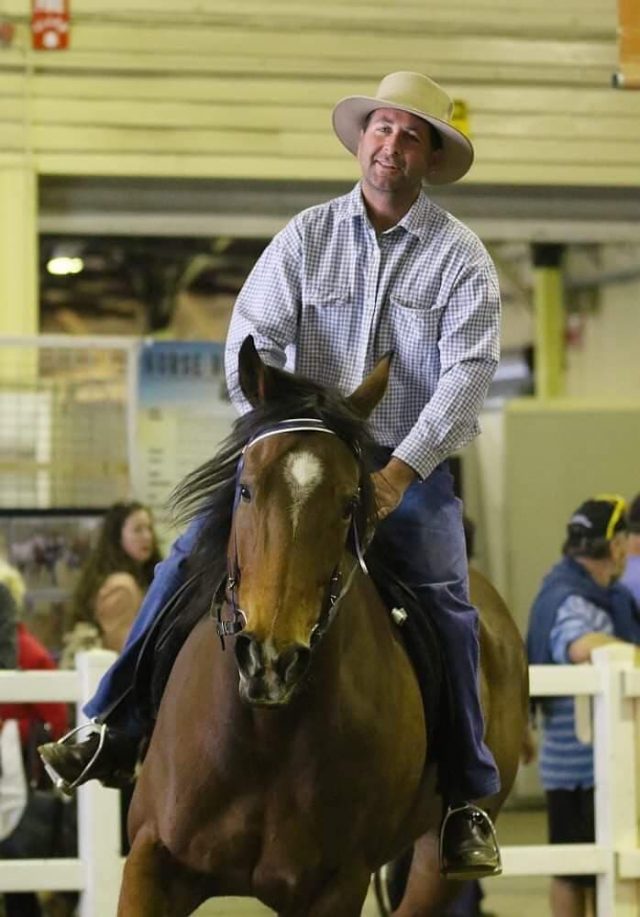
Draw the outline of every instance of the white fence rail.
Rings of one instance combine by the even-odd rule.
[[[515,845],[502,848],[504,876],[526,876],[596,874],[597,878],[597,917],[636,917],[640,912],[640,850],[638,842],[638,773],[636,747],[640,737],[640,670],[634,670],[634,648],[620,645],[595,650],[593,666],[533,666],[530,670],[532,696],[575,695],[592,699],[596,786],[595,791],[596,836],[594,845]],[[117,791],[104,789],[93,780],[78,791],[78,859],[0,861],[0,891],[53,890],[78,890],[81,894],[80,917],[110,917],[115,914],[122,866],[120,851],[119,799]],[[114,658],[112,653],[97,651],[78,655],[76,672],[33,673],[0,672],[0,701],[58,700],[78,703],[79,710],[84,700],[92,695],[100,677]]]
[[[0,862],[0,891],[59,890],[78,890],[81,894],[79,917],[112,917],[116,912],[122,865],[120,850],[120,815],[118,791],[104,788],[93,780],[78,790],[78,859],[10,860]],[[115,658],[115,654],[105,651],[78,654],[76,672],[0,672],[0,700],[7,702],[56,701],[76,703],[78,707],[78,723],[84,720],[81,710],[83,703],[92,696],[102,675]]]
[[[510,876],[595,874],[597,878],[597,917],[636,917],[640,912],[640,853],[638,842],[638,768],[637,747],[640,736],[640,670],[634,670],[635,648],[620,644],[600,648],[593,653],[594,664],[582,666],[530,666],[530,694],[535,697],[570,695],[592,699],[595,777],[595,845],[562,845],[512,846],[503,848],[504,874]]]

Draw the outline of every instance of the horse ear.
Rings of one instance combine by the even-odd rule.
[[[270,366],[262,360],[255,346],[253,336],[250,335],[244,339],[239,352],[239,382],[241,390],[253,408],[257,407],[278,397],[291,386],[291,375],[275,367]]]
[[[385,393],[387,387],[393,353],[390,351],[381,358],[372,371],[363,381],[360,385],[347,399],[354,411],[362,417],[367,418],[382,398]]]

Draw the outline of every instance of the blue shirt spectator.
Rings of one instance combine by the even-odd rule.
[[[621,578],[621,582],[633,595],[636,603],[640,610],[640,495],[639,493],[631,503],[628,514],[629,533],[628,546],[628,555],[625,570]]]
[[[616,582],[624,568],[627,551],[626,501],[616,495],[602,495],[581,504],[569,520],[562,558],[546,576],[532,606],[527,637],[528,660],[533,664],[577,664],[590,661],[594,648],[618,641],[640,643],[640,626],[634,601],[629,591]],[[549,842],[553,844],[593,843],[595,838],[593,747],[580,741],[576,733],[575,699],[571,697],[555,697],[543,701],[543,736],[540,759],[541,779],[546,792]],[[595,876],[552,876],[550,892],[551,913],[583,917],[593,911]]]
[[[592,787],[594,783],[592,745],[583,743],[577,738],[575,726],[575,702],[573,697],[550,698],[542,704],[544,731],[540,754],[540,770],[542,783],[545,789],[573,789],[577,787]],[[564,601],[558,610],[550,636],[552,662],[562,665],[570,664],[569,646],[580,638],[591,633],[614,634],[613,621],[606,611],[578,595],[572,595]]]

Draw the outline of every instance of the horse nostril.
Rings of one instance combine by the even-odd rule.
[[[239,671],[248,678],[254,678],[264,674],[264,667],[260,645],[252,636],[244,634],[239,634],[236,638],[235,649],[235,653]]]
[[[310,658],[310,650],[306,647],[302,645],[290,647],[282,653],[277,662],[277,670],[284,683],[288,685],[295,683],[305,672],[308,666]]]

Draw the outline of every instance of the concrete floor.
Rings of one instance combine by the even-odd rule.
[[[483,905],[484,912],[495,917],[547,917],[549,910],[547,900],[548,879],[544,878],[500,878],[486,881],[483,885],[486,895]],[[546,843],[546,827],[545,812],[537,811],[508,811],[501,814],[497,827],[499,839],[503,845]],[[204,904],[197,912],[198,917],[263,917],[273,913],[251,899],[221,899]],[[379,917],[372,896],[369,896],[361,917]]]

